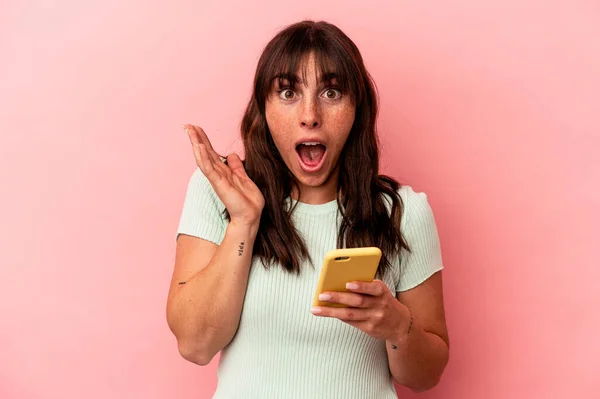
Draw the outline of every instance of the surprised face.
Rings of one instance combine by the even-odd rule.
[[[329,73],[327,79],[317,75],[317,68],[313,52],[302,60],[295,75],[284,77],[281,86],[278,78],[274,79],[272,89],[267,97],[265,108],[267,123],[275,144],[285,163],[294,176],[302,193],[302,202],[316,204],[328,202],[336,198],[339,158],[353,125],[355,116],[355,105],[351,98],[336,87],[335,73]],[[303,69],[306,69],[307,82],[301,79]],[[298,199],[298,192],[292,192],[293,198]],[[295,83],[292,87],[292,78]]]

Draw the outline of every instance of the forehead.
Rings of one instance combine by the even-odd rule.
[[[281,72],[275,74],[275,75],[272,79],[272,84],[301,84],[307,86],[335,81],[337,77],[337,73],[335,71],[335,67],[324,65],[317,60],[313,53],[301,57],[301,59],[297,61],[295,71],[292,71],[293,67],[292,65],[287,65],[287,67],[280,68]]]
[[[260,103],[271,96],[273,90],[279,90],[284,87],[288,87],[293,90],[299,83],[307,87],[315,87],[334,86],[339,90],[347,94],[352,99],[356,98],[358,92],[360,72],[356,70],[353,59],[343,52],[318,47],[309,51],[304,51],[284,46],[280,50],[273,53],[266,61],[257,81],[256,92]]]
[[[305,74],[309,75],[309,80],[311,76],[312,77],[316,77],[322,67],[319,65],[313,51],[311,53],[302,57],[298,63],[295,73],[299,76]],[[306,80],[306,77],[303,78]]]

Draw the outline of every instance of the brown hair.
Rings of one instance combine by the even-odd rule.
[[[349,247],[374,246],[381,248],[383,254],[378,270],[378,275],[391,266],[391,256],[403,248],[410,250],[400,231],[400,222],[404,207],[398,192],[400,184],[391,177],[379,174],[379,145],[376,133],[377,95],[374,82],[365,67],[358,48],[338,27],[324,21],[316,22],[307,20],[286,27],[268,43],[258,62],[254,82],[254,89],[241,124],[241,132],[246,154],[244,163],[247,174],[260,189],[265,199],[265,203],[252,255],[260,257],[267,268],[270,264],[278,263],[287,271],[299,273],[301,261],[307,259],[312,263],[306,245],[290,220],[293,209],[287,209],[285,205],[293,185],[300,191],[294,177],[285,164],[272,139],[265,116],[265,104],[273,82],[277,77],[294,75],[297,68],[303,58],[313,51],[320,73],[324,76],[335,73],[338,89],[352,98],[356,107],[356,114],[353,126],[340,156],[338,188],[338,208],[343,217],[337,240],[337,248]],[[392,202],[391,214],[387,210],[382,194],[387,194]]]

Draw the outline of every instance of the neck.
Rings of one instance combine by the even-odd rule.
[[[292,188],[291,197],[296,200],[308,204],[317,205],[327,203],[336,200],[338,196],[337,184],[337,180],[335,177],[334,179],[330,179],[325,183],[317,187],[304,185],[299,182],[299,186],[301,194],[301,199],[298,191],[294,185]]]

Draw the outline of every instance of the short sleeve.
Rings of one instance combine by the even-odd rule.
[[[223,240],[227,221],[223,216],[224,205],[215,192],[209,181],[198,167],[190,178],[187,189],[176,237],[180,234],[185,234],[201,238],[219,245]]]
[[[396,292],[406,291],[417,286],[426,280],[436,272],[442,270],[443,266],[440,242],[433,212],[425,193],[417,193],[409,186],[404,186],[399,190],[405,206],[401,225],[401,229],[412,253],[403,249],[400,259],[400,269],[399,278],[396,282]]]

